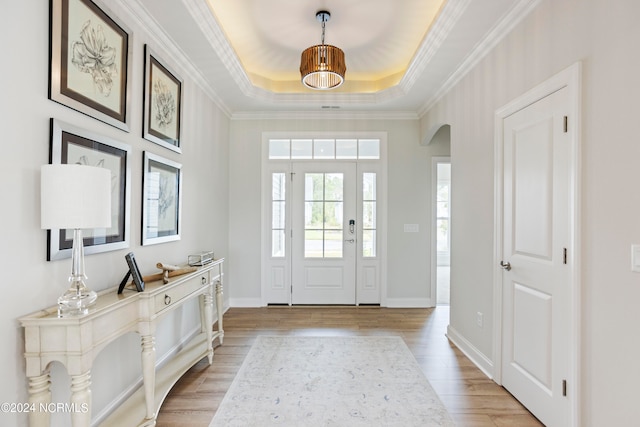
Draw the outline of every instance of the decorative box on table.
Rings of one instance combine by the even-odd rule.
[[[188,255],[188,266],[203,266],[213,261],[214,259],[214,251],[204,251],[196,254]]]

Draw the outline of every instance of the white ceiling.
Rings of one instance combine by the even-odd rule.
[[[445,0],[402,0],[402,7],[396,7],[399,3],[386,0],[326,0],[322,1],[262,0],[207,0],[216,19],[253,83],[260,86],[266,80],[265,88],[274,88],[278,92],[304,93],[307,89],[300,82],[300,54],[307,47],[321,43],[322,28],[315,15],[319,9],[331,12],[331,18],[326,24],[325,42],[339,47],[345,52],[348,70],[348,82],[352,85],[345,91],[375,91],[398,82],[406,70],[431,24]]]
[[[534,7],[539,0],[374,0],[120,0],[121,5],[131,11],[160,42],[156,49],[169,55],[231,116],[344,113],[406,117],[418,117],[474,65],[524,16]],[[320,42],[321,26],[314,16],[318,10],[329,10],[332,16],[326,27],[326,43],[338,46],[345,51],[347,70],[344,86],[332,91],[316,91],[302,87],[298,70],[301,51]]]

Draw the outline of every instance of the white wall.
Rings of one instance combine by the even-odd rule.
[[[88,256],[85,261],[89,287],[97,291],[117,285],[126,271],[125,254],[133,250],[143,274],[155,272],[155,262],[184,263],[189,253],[213,248],[218,256],[227,256],[228,139],[230,121],[168,54],[162,58],[184,77],[183,154],[178,154],[141,138],[142,116],[143,44],[151,43],[160,56],[165,51],[121,10],[114,11],[134,32],[133,72],[130,81],[132,85],[132,132],[126,133],[47,99],[48,69],[48,32],[49,0],[31,0],[18,2],[0,2],[0,40],[4,40],[0,74],[3,89],[0,99],[0,115],[3,165],[0,169],[0,220],[0,258],[4,272],[0,316],[0,335],[4,340],[0,350],[0,402],[26,402],[28,398],[25,374],[23,332],[16,318],[55,304],[57,298],[67,287],[71,260],[46,262],[46,232],[40,229],[40,166],[49,162],[49,118],[53,117],[128,144],[132,147],[131,170],[131,245],[130,249]],[[182,163],[184,176],[182,237],[180,241],[145,247],[140,247],[142,153],[146,150]],[[119,393],[140,376],[139,337],[132,335],[119,340],[98,355],[93,373],[94,417]],[[156,347],[159,359],[183,336],[197,327],[197,307],[192,304],[161,323]],[[64,370],[57,365],[53,370],[53,402],[66,402],[68,379]],[[27,415],[0,413],[0,425],[27,425]],[[55,425],[69,425],[67,414],[54,415]]]
[[[431,213],[429,205],[431,186],[431,156],[448,155],[447,147],[438,144],[428,147],[419,147],[419,124],[417,120],[349,120],[292,118],[282,119],[232,120],[230,151],[230,237],[229,250],[230,256],[229,273],[234,285],[230,290],[232,304],[245,305],[260,305],[261,263],[261,145],[263,132],[301,132],[310,131],[325,132],[330,131],[342,132],[387,131],[388,141],[388,288],[387,297],[390,304],[415,304],[430,298],[430,246],[429,242]],[[420,233],[403,233],[403,226],[407,223],[419,225]]]
[[[630,272],[630,244],[640,242],[640,199],[638,195],[640,148],[638,141],[638,102],[640,91],[640,57],[638,53],[640,2],[633,0],[543,0],[536,9],[424,117],[420,126],[424,134],[437,123],[451,123],[451,152],[453,165],[452,244],[451,327],[488,358],[492,357],[492,326],[491,322],[493,274],[493,115],[495,110],[551,76],[578,61],[583,63],[582,143],[581,270],[581,391],[580,413],[582,426],[635,425],[640,417],[637,401],[640,372],[637,361],[640,350],[639,322],[640,274]],[[476,311],[485,312],[484,328],[477,327],[474,320]]]

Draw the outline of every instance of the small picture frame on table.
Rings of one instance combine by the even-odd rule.
[[[49,99],[128,132],[130,128],[130,86],[128,78],[131,74],[132,60],[132,33],[124,24],[95,1],[89,0],[51,0],[50,21],[50,57],[49,80]]]
[[[182,95],[182,79],[164,63],[159,58],[148,45],[145,45],[145,74],[144,91],[143,138],[181,154],[181,135]]]
[[[180,240],[181,220],[182,174],[182,165],[178,163],[154,154],[145,151],[143,163],[143,191],[142,214],[142,246]]]
[[[135,287],[137,292],[143,292],[145,287],[145,283],[144,282],[136,261],[133,253],[131,252],[125,255],[125,259],[128,266],[128,270],[126,274],[120,284],[117,293],[120,294],[122,293],[127,282],[130,276],[132,278],[132,282]]]

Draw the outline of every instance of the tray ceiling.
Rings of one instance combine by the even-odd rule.
[[[331,110],[345,112],[413,117],[419,116],[481,59],[514,25],[534,8],[539,0],[320,0],[312,1],[282,0],[114,0],[116,4],[130,11],[158,40],[156,50],[167,52],[167,57],[181,67],[231,116],[274,113],[296,114]],[[299,75],[300,55],[305,48],[320,43],[321,26],[314,16],[318,10],[329,10],[332,16],[326,27],[326,43],[338,46],[345,52],[347,68],[345,83],[338,89],[330,91],[315,91],[302,86]]]

